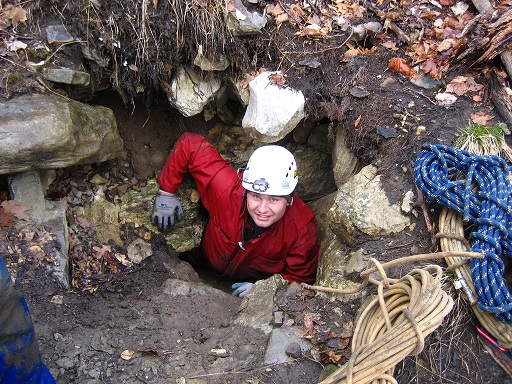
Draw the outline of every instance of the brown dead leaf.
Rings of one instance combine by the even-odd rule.
[[[301,7],[297,4],[292,4],[290,7],[289,11],[288,9],[288,13],[292,18],[296,19],[300,19],[305,21],[307,19],[307,15]]]
[[[446,86],[446,92],[454,93],[460,97],[468,92],[477,92],[483,89],[484,87],[483,85],[476,83],[473,77],[469,76],[457,76]]]
[[[2,10],[0,14],[0,24],[7,24],[7,26],[12,25],[15,29],[20,22],[25,23],[27,19],[26,12],[22,7],[11,5],[13,4],[7,4]]]
[[[438,45],[436,50],[439,52],[442,52],[447,51],[447,50],[452,48],[454,44],[454,39],[446,39],[442,41],[440,41],[442,42]]]
[[[412,69],[405,59],[396,57],[391,59],[388,62],[388,69],[396,73],[397,72],[402,73],[404,76],[409,77],[414,77],[418,74],[417,73],[416,71]]]
[[[318,37],[327,37],[330,30],[328,27],[320,27],[320,26],[316,24],[312,24],[305,27],[300,31],[295,34],[295,35],[305,37],[317,38]]]
[[[285,86],[286,80],[285,76],[280,73],[273,73],[269,75],[269,79],[272,84],[274,84],[278,85],[282,87]]]
[[[425,61],[421,67],[422,70],[425,74],[430,73],[431,77],[438,80],[442,78],[443,76],[443,69],[440,64],[434,60],[429,59]]]
[[[153,0],[154,9],[156,9],[158,4],[158,0]]]
[[[288,14],[284,13],[278,15],[275,20],[276,20],[276,25],[278,29],[280,28],[281,24],[285,23],[285,22],[289,21],[289,19]]]
[[[455,0],[439,0],[439,2],[441,5],[450,6],[454,4],[455,2]]]
[[[284,11],[280,4],[278,3],[276,4],[271,4],[267,5],[266,9],[266,13],[271,15],[272,16],[276,17],[284,13]]]
[[[95,246],[93,248],[94,254],[95,252],[94,256],[96,259],[100,259],[104,258],[107,254],[111,252],[112,250],[110,245],[102,245],[101,247]]]
[[[491,120],[496,116],[489,115],[484,112],[477,112],[473,114],[471,114],[471,119],[475,124],[488,125],[489,120]]]
[[[307,312],[304,316],[304,320],[303,325],[304,323],[304,327],[310,334],[314,334],[314,328],[313,321],[311,317]]]
[[[24,206],[19,202],[15,200],[7,200],[3,202],[2,201],[1,207],[8,213],[9,213],[21,220],[24,220],[29,222],[31,221],[29,217],[25,214],[25,211],[30,210],[31,210],[31,208]]]
[[[398,47],[396,47],[396,41],[393,41],[389,40],[387,41],[382,43],[382,46],[389,50],[394,51],[398,50]]]
[[[1,207],[0,208],[0,227],[8,227],[13,226],[13,220],[12,222],[13,217],[14,217],[12,213],[8,212],[6,212],[6,210]]]
[[[356,127],[359,125],[362,115],[358,115],[360,116],[355,120],[354,125]]]
[[[355,48],[355,47],[348,43],[346,44],[349,49],[345,52],[341,61],[344,62],[348,62],[349,58],[358,55],[369,55],[374,53],[377,48],[377,46],[376,45],[371,48],[367,49],[368,48],[359,47]]]
[[[349,7],[351,10],[353,15],[358,18],[363,18],[365,11],[366,13],[366,8],[360,6],[355,2]]]

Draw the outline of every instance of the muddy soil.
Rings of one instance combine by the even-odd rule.
[[[59,287],[43,262],[29,256],[21,257],[15,252],[5,254],[6,245],[17,245],[16,231],[11,228],[11,234],[3,233],[4,255],[11,267],[17,271],[16,285],[26,297],[34,320],[44,360],[59,383],[316,383],[325,366],[309,353],[283,364],[264,365],[263,360],[268,338],[262,332],[241,327],[233,323],[238,314],[241,299],[230,296],[230,282],[215,275],[208,267],[196,265],[196,273],[190,267],[178,280],[171,272],[182,260],[154,235],[152,239],[154,256],[136,268],[105,275],[92,293],[75,289],[66,291]],[[416,92],[409,91],[412,86],[398,82],[393,89],[378,92],[380,99],[371,103],[355,103],[354,108],[373,108],[376,120],[388,118],[397,105],[407,105],[409,116],[419,116],[430,128],[423,137],[399,128],[397,137],[382,141],[376,159],[386,177],[385,182],[391,198],[399,199],[406,190],[413,188],[411,165],[423,142],[450,142],[474,110],[492,107],[462,100],[451,108],[436,107]],[[427,339],[427,345],[420,355],[408,358],[396,368],[398,383],[512,383],[511,379],[484,348],[474,333],[474,319],[463,302],[457,299],[457,305],[442,327]],[[157,173],[178,132],[161,128],[178,120],[182,130],[207,131],[210,127],[197,120],[183,119],[166,107],[149,111],[142,106],[133,110],[126,108],[120,100],[110,94],[98,101],[114,110],[127,148],[126,157],[97,166],[98,172],[108,170],[111,178],[127,179],[140,184]],[[303,294],[302,290],[291,287],[282,291],[281,309],[300,326],[304,326],[305,315],[315,314],[326,319],[326,327],[339,319],[339,309],[353,318],[360,303],[343,303]],[[420,213],[414,231],[366,242],[364,247],[382,261],[418,253],[432,252],[436,249]],[[176,284],[188,287],[187,281],[205,281],[204,290],[192,289],[185,295],[170,295],[166,287]],[[351,354],[348,349],[340,349],[340,340],[327,338],[317,345],[320,349],[337,351],[341,363]],[[126,228],[125,240],[141,235],[142,228]],[[408,272],[411,266],[402,266],[392,271],[394,277]],[[434,206],[429,212],[435,221],[436,210]]]
[[[26,297],[34,320],[43,358],[59,384],[82,383],[316,383],[326,364],[309,353],[281,364],[264,365],[263,360],[268,338],[261,332],[234,324],[242,300],[230,295],[230,282],[217,276],[207,267],[194,264],[195,271],[154,234],[151,238],[154,255],[136,268],[128,269],[118,266],[96,279],[91,290],[63,290],[51,275],[47,262],[27,252],[20,232],[34,233],[43,238],[45,229],[24,227],[16,226],[0,230],[1,251],[15,277],[15,285]],[[304,47],[289,26],[284,25],[278,33],[275,29],[261,39],[259,44],[272,42],[272,50],[263,65],[275,64],[281,46],[291,52],[284,61],[291,85],[303,90],[313,103],[308,103],[308,112],[315,115],[329,114],[332,119],[346,126],[352,149],[363,164],[377,164],[391,203],[400,202],[404,193],[415,189],[412,174],[412,164],[425,142],[452,144],[462,128],[467,127],[473,113],[480,112],[495,116],[494,124],[502,121],[484,92],[482,102],[473,102],[471,94],[463,96],[452,106],[442,107],[433,103],[434,91],[415,87],[403,75],[390,73],[385,67],[390,57],[397,55],[380,47],[372,54],[354,58],[347,63],[340,63],[341,53],[333,48],[345,41],[345,34],[328,41],[317,40]],[[140,186],[157,174],[174,142],[184,130],[204,133],[220,122],[215,119],[205,123],[202,117],[186,119],[171,108],[164,95],[154,96],[148,109],[146,100],[126,104],[113,92],[107,92],[90,101],[113,109],[127,150],[123,158],[82,169],[62,170],[61,179],[96,172],[107,176],[112,183]],[[512,383],[511,379],[484,347],[474,332],[475,320],[462,300],[457,299],[455,308],[442,326],[427,339],[425,349],[417,356],[408,358],[398,366],[396,378],[399,383]],[[293,286],[279,292],[281,310],[302,327],[306,316],[318,315],[326,328],[340,321],[340,311],[353,319],[360,303],[345,303],[307,294]],[[364,248],[381,262],[413,254],[439,251],[438,246],[427,229],[422,212],[418,211],[414,229],[390,237],[365,240]],[[332,351],[341,364],[351,353],[337,338],[326,338],[315,345],[325,353]],[[305,48],[324,53],[318,57],[323,64],[319,71],[296,64]],[[123,241],[144,236],[145,228],[124,228]],[[412,269],[409,264],[390,270],[391,277],[399,277]],[[350,89],[354,87],[364,88],[369,94],[362,98],[351,97]],[[173,284],[183,288],[184,295],[171,295],[168,287]],[[433,205],[428,212],[434,224],[440,208]],[[204,286],[192,288],[187,282],[205,282]],[[320,102],[328,98],[331,110]],[[183,272],[179,277],[171,273],[177,269]],[[393,80],[382,86],[386,78]]]

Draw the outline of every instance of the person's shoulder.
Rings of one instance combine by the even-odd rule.
[[[310,208],[301,198],[296,195],[294,195],[292,204],[288,206],[288,215],[289,220],[295,223],[299,227],[303,226],[309,222],[314,218],[314,213]]]

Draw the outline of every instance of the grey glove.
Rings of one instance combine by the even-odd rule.
[[[156,196],[154,203],[153,212],[151,217],[153,223],[161,232],[172,231],[175,220],[175,214],[178,221],[181,221],[183,216],[183,212],[179,201],[174,194],[168,193],[163,191],[159,191]]]

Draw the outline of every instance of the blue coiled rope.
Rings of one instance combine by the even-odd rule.
[[[471,251],[484,253],[484,259],[471,259],[471,274],[478,298],[478,305],[483,311],[493,313],[499,321],[512,322],[512,298],[503,280],[505,270],[501,254],[512,258],[512,207],[511,184],[508,178],[509,168],[505,160],[495,155],[481,156],[462,150],[443,145],[425,144],[414,165],[414,176],[416,184],[429,202],[436,202],[462,215],[464,221],[474,223],[477,229],[470,234]]]

